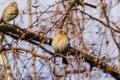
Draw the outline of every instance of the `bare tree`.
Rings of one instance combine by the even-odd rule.
[[[1,68],[0,73],[0,78],[5,80],[9,78],[11,80],[17,79],[18,80],[31,80],[72,80],[70,79],[79,80],[85,79],[88,80],[96,80],[101,78],[113,80],[117,79],[118,80],[120,79],[120,67],[119,58],[120,60],[119,53],[120,48],[119,41],[119,35],[120,31],[119,24],[119,14],[116,12],[119,7],[119,0],[92,0],[59,0],[48,3],[37,0],[25,0],[23,3],[26,4],[24,10],[21,10],[22,5],[20,5],[21,3],[17,2],[19,7],[19,14],[15,19],[15,23],[9,22],[0,23],[0,50],[0,64]],[[70,47],[68,51],[62,54],[55,52],[51,46],[55,31],[59,29],[65,30],[70,41]],[[61,58],[67,59],[68,64],[64,65]],[[53,60],[56,56],[56,61]]]

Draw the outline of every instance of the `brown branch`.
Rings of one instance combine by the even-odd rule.
[[[4,34],[8,35],[17,40],[19,39],[24,40],[28,42],[32,43],[39,46],[39,45],[41,42],[45,44],[51,45],[52,39],[51,39],[47,37],[43,37],[41,34],[40,36],[32,32],[24,31],[26,30],[22,29],[15,25],[5,24],[0,24],[0,32],[2,32]],[[77,51],[79,51],[78,53],[82,54],[86,62],[90,63],[92,67],[93,66],[98,67],[99,65],[99,68],[103,70],[105,72],[111,74],[114,78],[119,79],[120,79],[120,73],[115,69],[108,65],[104,62],[93,56],[89,55],[85,53],[80,52],[78,49]],[[18,50],[22,49],[21,50],[29,51],[28,52],[32,53],[33,56],[34,54],[34,56],[42,58],[48,60],[48,58],[44,56],[40,56],[39,54],[36,54],[32,52],[29,50],[27,50],[23,48],[14,48],[14,49]],[[70,48],[69,52],[70,54],[74,54],[76,53],[76,50],[74,48]],[[11,50],[11,48],[6,48],[8,49],[2,49],[5,50]],[[50,52],[49,54],[51,54]]]
[[[110,20],[108,16],[107,15],[106,9],[107,5],[104,1],[101,1],[101,4],[104,15],[108,25],[111,32],[112,38],[116,45],[119,50],[120,48],[119,43],[118,45],[116,38],[115,40],[115,36],[114,31],[113,31],[111,26],[110,25],[110,21],[108,20]],[[118,28],[118,30],[119,30],[119,29]]]
[[[2,32],[4,34],[8,35],[17,40],[20,40],[18,39],[23,40],[24,40],[28,42],[32,43],[41,47],[45,49],[45,48],[40,45],[40,43],[42,43],[46,44],[51,45],[52,39],[45,37],[42,35],[42,31],[40,35],[38,35],[35,33],[27,31],[24,29],[18,28],[20,27],[16,25],[6,24],[0,24],[0,32]],[[53,55],[53,53],[49,51],[45,50],[48,52],[52,55]]]
[[[110,28],[114,31],[118,33],[120,33],[120,30],[117,30],[111,27],[111,26],[99,19],[94,17],[87,13],[79,9],[76,9],[85,14],[94,20],[98,21],[100,23],[105,26],[105,27]],[[75,8],[74,10],[76,10]],[[117,27],[118,27],[118,26],[117,25]]]
[[[46,60],[50,60],[49,59],[48,57],[39,55],[39,54],[27,49],[18,47],[17,48],[11,47],[13,48],[4,48],[3,51],[15,50],[19,51],[23,51],[31,53],[34,57],[38,57]]]

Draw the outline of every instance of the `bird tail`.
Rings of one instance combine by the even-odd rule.
[[[68,64],[68,62],[66,58],[63,58],[62,63],[64,64]]]
[[[5,22],[1,19],[0,18],[0,23],[4,23]]]

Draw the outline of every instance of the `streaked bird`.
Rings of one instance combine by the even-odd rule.
[[[53,39],[52,46],[54,50],[56,53],[60,53],[66,56],[67,53],[70,46],[69,39],[67,36],[67,32],[65,30],[61,29],[60,29],[56,31]],[[66,60],[64,57],[62,62],[65,64],[68,64],[67,60]]]
[[[0,22],[7,22],[12,20],[17,17],[19,12],[18,7],[16,2],[11,2],[4,10],[2,14],[2,17]]]

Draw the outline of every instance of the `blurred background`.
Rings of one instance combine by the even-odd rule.
[[[119,11],[120,5],[120,1],[118,0],[84,0],[83,2],[77,3],[77,1],[83,1],[81,0],[44,0],[1,0],[0,3],[0,17],[2,17],[2,14],[4,10],[9,3],[14,1],[18,3],[19,13],[17,17],[15,19],[15,25],[17,25],[21,28],[34,33],[38,35],[41,31],[43,34],[43,36],[53,39],[55,31],[62,28],[62,29],[66,28],[68,33],[68,35],[67,35],[70,40],[70,46],[73,47],[73,48],[102,60],[107,64],[118,69],[118,71],[120,67],[119,63],[120,56],[120,48],[119,50],[120,42],[120,26],[119,28],[120,22],[120,9]],[[64,74],[63,65],[59,56],[57,60],[58,65],[54,64],[53,59],[53,55],[52,55],[42,48],[43,47],[48,50],[52,52],[54,52],[53,47],[52,49],[51,45],[40,43],[41,47],[36,45],[20,39],[16,40],[9,36],[4,34],[4,36],[3,45],[8,44],[10,44],[11,48],[16,48],[18,47],[22,49],[19,51],[14,50],[6,51],[5,53],[8,60],[8,64],[12,73],[12,77],[16,80],[55,80],[52,78],[56,75],[53,76],[53,72],[52,72],[55,65],[57,77],[58,76],[58,80],[116,80],[114,77],[107,73],[106,73],[98,67],[92,67],[89,63],[84,60],[84,56],[83,58],[77,58],[80,56],[74,57],[76,56],[67,56],[68,61],[71,63],[67,65],[66,72],[67,70],[65,79],[62,75]],[[5,73],[3,68],[3,64],[4,60],[1,60],[0,63],[1,64],[0,77],[5,80]],[[48,60],[34,56],[29,52],[24,50],[28,50],[33,53],[48,57],[50,60],[50,64]],[[85,3],[86,3],[96,6],[94,7],[93,7],[85,5]],[[8,23],[13,24],[13,21],[9,21]],[[77,55],[77,50],[76,53]]]

